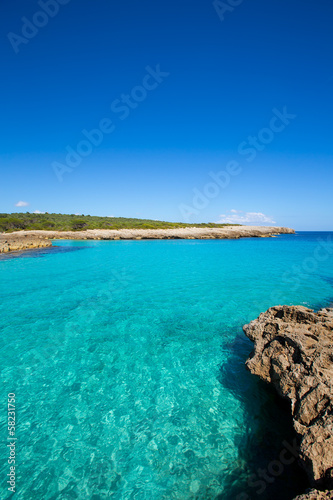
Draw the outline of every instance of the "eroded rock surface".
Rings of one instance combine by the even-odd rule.
[[[333,498],[333,491],[331,490],[325,491],[321,491],[312,489],[311,491],[302,495],[297,496],[294,500],[332,500]]]
[[[306,471],[313,486],[322,490],[333,488],[333,395],[332,387],[333,375],[333,309],[322,309],[316,313],[312,310],[301,306],[277,306],[271,308],[249,324],[244,326],[244,332],[254,343],[254,350],[246,363],[249,370],[263,380],[273,384],[281,396],[290,400],[295,429],[300,439],[300,462]],[[332,498],[331,496],[317,497],[306,496],[302,498]]]
[[[40,236],[34,236],[26,234],[22,235],[14,234],[0,234],[0,253],[6,253],[12,251],[18,251],[30,249],[48,247],[52,246],[52,242]]]

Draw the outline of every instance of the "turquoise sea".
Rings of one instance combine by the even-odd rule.
[[[233,240],[103,241],[54,241],[53,247],[0,258],[1,444],[1,499],[48,500],[62,499],[169,500],[209,500],[290,499],[307,487],[306,479],[294,461],[289,465],[280,465],[280,453],[293,438],[288,410],[271,389],[246,371],[244,364],[253,346],[242,332],[242,326],[275,304],[300,304],[316,308],[333,304],[333,233],[298,233],[271,238]],[[6,408],[8,392],[16,395],[16,492],[12,497],[7,488],[8,460]]]

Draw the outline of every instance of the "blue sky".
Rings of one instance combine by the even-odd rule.
[[[308,1],[268,0],[222,0],[217,4],[202,0],[172,0],[162,3],[149,0],[117,2],[102,0],[17,0],[1,3],[0,30],[2,42],[0,46],[3,74],[0,84],[2,107],[0,157],[1,167],[1,212],[34,211],[148,218],[190,222],[223,221],[270,225],[274,223],[302,230],[332,230],[332,193],[333,37],[332,26],[333,6],[331,0]]]

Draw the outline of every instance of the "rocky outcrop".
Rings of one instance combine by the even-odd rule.
[[[39,237],[53,239],[66,239],[81,240],[85,239],[92,240],[129,240],[152,239],[236,239],[246,237],[269,237],[281,234],[293,234],[296,232],[292,229],[280,227],[249,226],[228,226],[221,228],[207,228],[193,227],[165,229],[123,229],[115,230],[101,229],[81,231],[21,231],[10,234],[19,237],[27,235],[35,237]]]
[[[333,490],[333,387],[333,309],[322,309],[316,313],[312,310],[301,306],[277,306],[271,308],[249,324],[244,326],[244,332],[254,343],[254,350],[245,364],[248,369],[263,380],[274,385],[280,395],[290,401],[294,427],[299,437],[300,443],[299,459],[307,474],[313,487],[324,490]],[[328,491],[325,497],[323,492],[314,492],[300,498],[308,499],[317,498],[332,498],[332,491]]]
[[[333,492],[332,490],[322,491],[312,489],[309,492],[302,495],[297,496],[294,500],[332,500],[333,498]]]
[[[18,251],[30,249],[40,248],[47,247],[51,247],[52,245],[51,241],[40,236],[33,236],[25,234],[23,235],[15,233],[16,234],[0,234],[0,253],[6,253],[12,251]]]

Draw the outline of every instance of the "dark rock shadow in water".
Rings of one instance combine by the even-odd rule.
[[[44,257],[48,255],[55,255],[61,253],[67,253],[85,250],[92,247],[86,246],[82,247],[76,246],[53,246],[51,247],[34,249],[30,250],[19,251],[11,252],[0,254],[0,261],[18,258],[40,258]]]
[[[293,429],[291,413],[289,404],[280,398],[274,388],[270,387],[248,371],[244,365],[253,347],[253,343],[237,330],[234,342],[222,345],[222,349],[230,352],[228,359],[220,368],[218,379],[220,383],[242,402],[245,414],[248,418],[246,436],[241,430],[238,440],[235,444],[239,451],[239,465],[223,482],[228,485],[221,494],[217,496],[215,500],[282,500],[291,500],[299,494],[304,492],[309,485],[307,477],[298,464],[296,458],[288,465],[282,465],[280,455],[283,450],[287,449],[286,456],[292,461],[292,455],[284,443],[288,443],[292,447],[295,443],[296,435]]]

